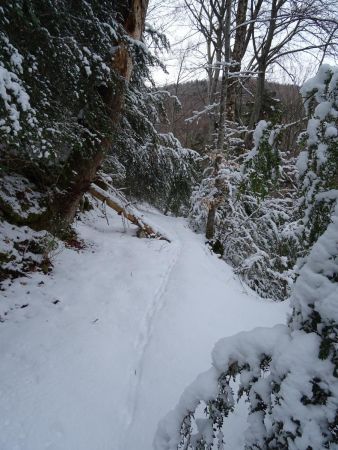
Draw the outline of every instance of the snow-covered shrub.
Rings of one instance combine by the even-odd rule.
[[[297,256],[296,249],[296,243],[287,231],[286,224],[291,220],[293,213],[293,204],[291,198],[274,199],[270,198],[258,202],[256,197],[248,195],[243,195],[236,203],[231,201],[231,211],[224,211],[224,216],[216,236],[223,246],[224,251],[223,258],[234,266],[235,273],[239,274],[244,281],[253,289],[257,291],[261,296],[281,300],[287,297],[293,281],[293,265]]]
[[[299,170],[302,186],[302,201],[303,217],[301,221],[302,236],[307,247],[311,246],[326,227],[329,221],[332,209],[338,196],[338,73],[338,68],[323,64],[319,70],[317,75],[305,83],[301,90],[307,109],[310,118],[308,122],[307,130],[302,137],[306,149],[300,153],[297,165]]]
[[[293,218],[294,208],[295,176],[291,161],[288,156],[277,149],[276,140],[282,131],[282,127],[273,127],[265,121],[260,121],[254,134],[254,148],[244,157],[244,163],[240,165],[223,161],[216,178],[210,169],[206,170],[201,183],[192,196],[191,222],[194,229],[204,231],[209,205],[217,193],[218,197],[214,242],[214,246],[233,267],[246,283],[264,297],[282,299],[288,296],[293,277],[293,268],[297,255],[297,243],[288,226]]]
[[[177,406],[160,422],[154,442],[155,450],[198,449],[223,448],[226,418],[236,407],[235,397],[231,383],[234,377],[239,383],[238,396],[245,395],[249,404],[247,428],[245,432],[245,449],[250,450],[276,449],[285,450],[320,450],[337,448],[338,442],[338,275],[338,204],[336,206],[327,229],[314,245],[296,281],[291,299],[293,311],[288,325],[279,325],[272,328],[259,328],[220,340],[215,346],[212,355],[213,368],[198,377],[184,392]]]
[[[262,120],[257,125],[253,135],[254,147],[246,156],[243,166],[243,171],[245,175],[242,183],[244,192],[249,192],[258,197],[264,198],[276,188],[276,184],[279,181],[280,171],[281,156],[276,144],[279,132],[281,131],[281,127],[273,127],[272,124]]]

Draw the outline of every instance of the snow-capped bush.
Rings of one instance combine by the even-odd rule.
[[[244,190],[251,193],[256,196],[263,198],[267,196],[271,191],[276,189],[280,175],[281,156],[276,144],[278,136],[282,127],[273,127],[272,124],[263,120],[258,123],[253,135],[254,147],[246,156],[243,166],[244,178],[242,183]]]
[[[302,186],[302,200],[303,218],[301,222],[301,231],[307,247],[311,246],[326,227],[329,222],[332,209],[338,196],[338,73],[338,68],[323,64],[319,70],[317,75],[305,83],[301,90],[307,109],[310,118],[308,122],[307,131],[302,137],[306,149],[299,155],[298,164]]]
[[[265,121],[260,121],[254,134],[254,148],[244,156],[244,161],[241,166],[223,161],[216,178],[210,168],[206,169],[202,182],[192,195],[191,223],[194,229],[204,231],[210,203],[217,197],[217,207],[214,246],[226,261],[230,263],[246,283],[264,297],[282,299],[287,297],[293,280],[293,268],[297,255],[297,243],[287,225],[292,221],[294,210],[295,176],[290,159],[278,150],[276,140],[282,131],[281,127],[273,127]]]

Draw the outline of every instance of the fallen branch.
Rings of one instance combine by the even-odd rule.
[[[111,208],[115,210],[118,214],[122,216],[135,225],[139,228],[138,236],[142,236],[143,234],[147,237],[149,237],[167,241],[170,242],[168,238],[157,231],[154,230],[152,226],[144,222],[142,218],[138,216],[137,211],[128,204],[124,204],[123,199],[114,192],[108,192],[102,189],[98,186],[92,183],[89,189],[89,193],[94,197],[103,202]]]

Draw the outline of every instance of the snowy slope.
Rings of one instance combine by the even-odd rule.
[[[201,236],[192,233],[184,220],[147,212],[147,216],[170,237],[172,243],[136,238],[133,226],[125,231],[119,217],[109,216],[109,226],[104,218],[93,214],[77,224],[77,231],[88,247],[79,252],[65,248],[55,258],[53,275],[34,274],[29,278],[18,280],[4,293],[0,301],[0,313],[7,312],[6,321],[0,324],[0,450],[150,450],[158,420],[174,406],[183,389],[201,371],[210,366],[210,352],[216,340],[242,330],[284,322],[288,306],[260,299],[241,284],[228,266],[207,250]],[[240,449],[241,436],[230,433],[227,449]],[[233,417],[233,428],[239,427],[240,417]]]

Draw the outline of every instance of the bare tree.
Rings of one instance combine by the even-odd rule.
[[[258,15],[254,19],[256,4],[251,0],[250,9],[250,14],[255,23],[250,37],[252,45],[253,55],[248,65],[251,70],[258,71],[254,104],[249,123],[249,128],[252,129],[260,118],[267,71],[268,67],[277,64],[283,68],[283,59],[287,56],[295,56],[301,53],[319,51],[321,63],[327,54],[338,45],[338,22],[336,18],[338,11],[338,4],[336,0],[331,1],[321,0],[308,1],[298,0],[275,0],[265,1]]]

